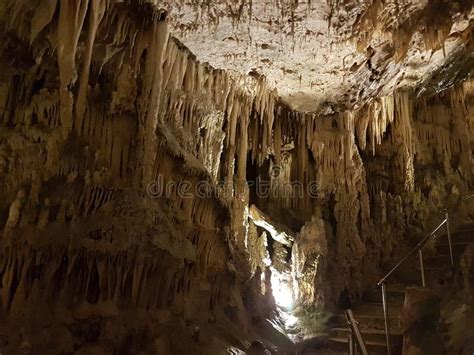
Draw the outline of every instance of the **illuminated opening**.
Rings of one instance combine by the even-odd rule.
[[[286,309],[292,309],[294,304],[294,297],[293,290],[291,286],[291,275],[283,273],[278,272],[275,268],[271,267],[272,274],[271,279],[272,291],[275,301],[277,305]]]

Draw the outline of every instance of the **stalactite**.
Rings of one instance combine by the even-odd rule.
[[[274,146],[275,162],[278,166],[279,165],[281,161],[281,151],[283,142],[282,141],[282,135],[281,120],[277,118],[275,125],[274,136],[273,140],[274,142]]]
[[[240,132],[239,136],[240,140],[239,144],[238,163],[238,177],[239,183],[243,184],[246,180],[247,166],[248,140],[248,129],[250,113],[249,110],[249,103],[244,103],[241,115],[242,118],[239,123]]]
[[[146,78],[150,78],[151,82],[145,86],[150,94],[149,100],[149,104],[146,118],[142,118],[144,126],[142,131],[144,138],[143,148],[144,150],[144,161],[147,162],[153,161],[152,157],[156,148],[155,140],[153,136],[155,131],[157,122],[163,76],[162,66],[164,50],[168,41],[169,36],[167,26],[165,22],[159,22],[152,34],[153,38],[150,51],[150,56],[146,66]],[[145,163],[143,176],[144,182],[151,181],[152,173]]]
[[[114,306],[114,318],[125,311],[166,309],[166,317],[188,312],[182,305],[199,298],[199,311],[227,307],[262,260],[241,260],[249,248],[253,214],[245,184],[248,175],[269,177],[271,196],[258,198],[258,208],[292,225],[292,234],[320,211],[321,216],[304,226],[303,240],[313,226],[324,232],[322,248],[315,250],[295,238],[283,241],[293,248],[300,293],[311,303],[334,301],[345,288],[355,299],[369,280],[362,270],[374,270],[390,257],[411,221],[425,220],[424,211],[441,201],[447,185],[462,189],[464,181],[471,181],[472,109],[472,81],[467,81],[434,98],[417,98],[409,90],[374,98],[360,109],[326,115],[297,112],[284,105],[263,78],[249,77],[219,70],[199,62],[182,43],[170,36],[168,20],[152,3],[91,1],[45,2],[36,9],[10,1],[0,6],[0,17],[23,18],[17,35],[29,45],[35,61],[30,73],[15,62],[17,73],[0,82],[0,124],[7,139],[0,141],[0,173],[0,183],[6,182],[0,210],[5,212],[3,230],[8,236],[0,249],[1,308],[24,307],[43,291],[49,304],[67,305],[65,313],[72,314],[80,307],[91,310],[93,305]],[[327,270],[337,271],[329,282],[334,294],[311,292],[310,282],[322,282]],[[369,42],[382,2],[375,2],[364,21],[373,24],[361,37]],[[297,3],[279,3],[282,17],[296,15]],[[394,31],[392,41],[405,45],[411,34]],[[193,193],[201,182],[209,183],[209,196],[203,197]],[[439,172],[424,174],[425,166],[432,164],[442,167]],[[245,10],[234,8],[237,23],[245,17]],[[190,183],[190,195],[180,190],[180,183]],[[24,17],[23,12],[32,15],[31,32]],[[217,183],[228,182],[223,193]],[[305,189],[316,182],[316,192]],[[208,4],[200,10],[206,12],[214,4]],[[82,72],[77,86],[76,69]],[[26,185],[28,193],[18,193]],[[275,225],[269,216],[266,224]],[[60,71],[59,80],[54,54]],[[36,177],[31,171],[43,172]],[[159,185],[154,192],[151,183]],[[303,275],[306,264],[308,277]]]
[[[86,44],[86,49],[85,58],[82,70],[79,89],[76,102],[76,113],[79,123],[85,111],[85,102],[88,88],[90,68],[92,56],[92,51],[98,27],[105,13],[107,6],[107,1],[94,0],[90,0],[89,9],[90,14],[88,20],[89,25],[88,32],[88,36]]]
[[[42,30],[50,23],[56,10],[57,4],[57,0],[49,0],[40,2],[37,8],[31,21],[31,29],[30,42],[31,44],[38,34]]]
[[[72,115],[73,105],[73,97],[70,88],[76,81],[77,76],[75,60],[77,45],[87,11],[89,0],[75,0],[73,1],[60,2],[60,7],[57,34],[57,52],[59,71],[59,75],[61,84],[59,92],[60,100],[60,113],[63,138],[67,137],[73,125],[73,119]]]

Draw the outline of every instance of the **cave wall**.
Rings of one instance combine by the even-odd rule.
[[[192,337],[193,324],[201,313],[220,312],[247,331],[241,293],[248,292],[264,256],[249,249],[249,245],[262,245],[247,218],[249,202],[298,234],[293,249],[294,276],[304,305],[336,305],[343,294],[355,301],[378,276],[381,269],[396,258],[404,246],[426,229],[438,210],[472,187],[473,107],[474,86],[470,78],[428,98],[413,90],[399,90],[388,96],[375,98],[356,110],[318,114],[295,112],[280,102],[262,78],[221,71],[199,62],[169,31],[165,12],[147,2],[82,0],[31,2],[4,1],[0,6],[1,47],[0,104],[0,224],[3,233],[0,254],[1,312],[8,320],[2,330],[3,347],[14,347],[23,342],[65,351],[76,350],[95,340],[117,349],[148,349],[158,336],[175,327]],[[268,182],[271,194],[255,194],[260,180]],[[133,334],[126,324],[136,321],[142,323]],[[185,345],[167,340],[160,341],[175,349]],[[11,329],[22,330],[12,338]],[[257,292],[245,302],[262,295]],[[60,343],[53,335],[61,332]],[[44,326],[43,334],[33,331]],[[32,317],[31,324],[19,326]]]
[[[169,35],[166,13],[146,3],[104,1],[84,1],[2,2],[0,9],[2,43],[0,93],[0,219],[2,227],[0,273],[1,311],[7,320],[2,327],[2,347],[12,350],[24,342],[38,349],[55,349],[59,352],[81,349],[89,342],[109,343],[108,350],[150,350],[157,335],[166,334],[166,329],[178,329],[191,338],[197,319],[219,309],[237,324],[241,301],[235,294],[237,280],[232,243],[243,240],[236,228],[232,227],[233,219],[244,217],[233,212],[234,187],[217,189],[217,180],[234,179],[234,157],[245,151],[245,139],[238,144],[235,137],[243,131],[236,117],[248,117],[252,104],[263,115],[271,104],[272,94],[261,81],[237,78],[199,63],[180,43]],[[186,352],[186,344],[170,337],[159,344]],[[240,180],[246,173],[241,161],[237,164]]]
[[[277,105],[272,130],[272,143],[265,156],[260,152],[265,138],[260,134],[267,129],[259,120],[250,121],[249,165],[253,171],[249,183],[256,183],[257,187],[250,191],[250,201],[269,214],[275,224],[283,222],[298,233],[294,244],[292,257],[295,292],[299,302],[308,307],[335,305],[346,307],[358,300],[365,289],[373,287],[384,269],[391,267],[407,251],[407,247],[414,244],[443,218],[445,208],[455,209],[463,198],[472,192],[473,100],[472,79],[466,78],[427,96],[434,88],[403,89],[388,96],[373,99],[358,110],[327,115],[304,114],[290,111],[282,105]],[[248,233],[252,243],[258,243],[258,235]],[[265,253],[260,253],[256,258],[261,263]]]
[[[276,178],[272,169],[269,174],[262,172],[261,192],[268,183],[280,193],[270,193],[263,198],[255,198],[254,202],[271,215],[274,220],[283,220],[297,231],[304,225],[296,240],[294,251],[297,279],[301,279],[301,290],[307,289],[307,277],[314,274],[314,279],[322,277],[315,272],[318,267],[331,286],[320,286],[320,295],[313,295],[314,290],[309,290],[311,295],[306,303],[313,304],[319,298],[319,304],[334,303],[345,290],[353,301],[360,297],[364,289],[375,282],[382,268],[389,266],[414,241],[441,218],[443,209],[453,206],[472,189],[473,101],[472,80],[468,79],[436,94],[426,96],[413,89],[398,90],[389,96],[375,98],[359,109],[327,115],[311,115],[282,110],[275,117],[273,137],[281,137],[282,147],[274,147],[273,162],[279,167]],[[255,154],[253,143],[249,146]],[[316,257],[322,265],[317,266]]]

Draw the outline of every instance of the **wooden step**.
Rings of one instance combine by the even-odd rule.
[[[440,254],[432,256],[430,256],[426,258],[426,264],[443,265],[449,267],[450,267],[451,263],[451,261],[449,253],[440,253]],[[460,258],[454,258],[455,266],[459,259]]]
[[[474,222],[470,222],[472,223],[468,223],[458,226],[457,231],[467,231],[465,230],[470,231],[468,230],[473,231],[474,231]]]
[[[453,241],[470,242],[474,241],[474,229],[464,229],[462,230],[458,230],[452,233],[451,234],[451,240]],[[444,234],[438,235],[437,238],[438,242],[443,244],[447,244],[448,242],[447,234],[445,232]]]
[[[383,302],[364,302],[354,307],[353,310],[355,315],[370,315],[374,316],[377,315],[383,316]],[[404,300],[394,301],[388,300],[388,307],[393,310],[402,310]]]
[[[384,319],[383,315],[357,314],[354,315],[359,323],[360,330],[363,331],[366,329],[377,329],[381,330],[385,329]],[[389,317],[388,321],[391,331],[397,332],[402,331],[399,322],[399,310],[389,309]],[[341,315],[338,324],[343,327],[347,323],[344,315]]]
[[[449,274],[452,275],[452,269],[450,259],[448,258],[449,259],[445,262],[441,263],[436,261],[431,260],[424,260],[424,266],[425,272],[428,271],[435,272],[436,274],[443,275]],[[421,267],[419,263],[416,266],[416,270],[419,271],[421,270]]]
[[[386,348],[386,342],[384,341],[365,341],[369,354],[385,354],[387,353]],[[328,340],[342,346],[341,348],[346,350],[347,352],[348,346],[348,338],[346,337],[332,337]]]
[[[349,344],[347,336],[344,335],[340,336],[336,336],[325,338],[316,338],[306,341],[297,345],[297,353],[303,355],[315,355],[330,354],[334,355],[349,354]],[[382,341],[365,341],[369,354],[387,354],[387,349],[385,339]],[[394,354],[400,354],[400,352],[394,352]],[[394,343],[395,347],[399,344]]]
[[[321,335],[321,336],[311,338],[297,344],[296,349],[296,354],[307,355],[315,355],[330,354],[332,355],[349,354],[349,348],[347,343],[332,341],[329,335],[325,336]]]
[[[417,269],[418,261],[418,255],[413,256],[412,264],[406,266],[395,271],[394,276],[398,282],[403,283],[407,287],[415,286],[419,286],[421,278],[419,270]],[[388,280],[387,283],[388,286]]]
[[[379,355],[383,355],[387,354],[386,340],[384,339],[380,341],[365,341],[366,346],[369,354]],[[344,353],[348,353],[348,340],[347,335],[343,337],[332,337],[328,340],[333,343],[332,349],[340,349],[340,351]],[[401,354],[402,345],[402,341],[397,341],[391,340],[392,350],[392,354]]]
[[[366,329],[361,331],[364,341],[385,342],[386,340],[385,334],[385,330],[379,329]],[[351,333],[351,328],[346,328],[341,327],[337,328],[333,328],[331,332],[332,337],[345,338]],[[403,341],[403,336],[401,332],[391,332],[391,339],[394,343]]]
[[[464,252],[466,248],[470,243],[471,242],[467,242],[457,241],[452,243],[453,255],[457,256],[461,256]],[[437,251],[441,254],[449,254],[449,244],[447,243],[445,244],[441,243],[436,246]]]

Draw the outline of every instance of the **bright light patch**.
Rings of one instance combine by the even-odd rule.
[[[239,349],[234,347],[230,347],[226,349],[226,354],[233,355],[245,355],[246,353]]]
[[[277,270],[272,267],[271,269],[272,273],[271,282],[273,295],[275,299],[276,304],[281,307],[288,309],[292,308],[294,303],[293,292],[289,282],[290,277],[278,272]]]
[[[292,328],[297,326],[298,322],[298,318],[293,315],[290,313],[281,312],[281,317],[285,325],[285,328]]]
[[[293,295],[291,290],[288,286],[284,284],[280,284],[274,292],[274,295],[276,303],[281,306],[287,308],[291,308],[293,305]]]

